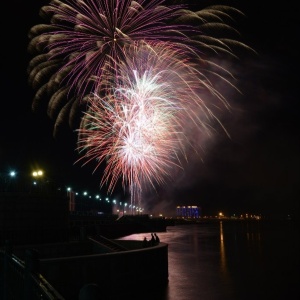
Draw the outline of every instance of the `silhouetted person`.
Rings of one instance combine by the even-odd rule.
[[[147,247],[148,246],[148,242],[146,237],[144,237],[143,242],[143,247]]]
[[[151,233],[151,238],[150,243],[152,246],[155,245],[156,241],[155,242],[155,237],[153,233]]]
[[[160,240],[156,233],[154,233],[155,243],[158,244],[160,243]]]

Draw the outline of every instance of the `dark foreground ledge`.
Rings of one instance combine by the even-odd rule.
[[[90,300],[97,299],[106,300],[129,299],[158,299],[157,293],[164,293],[168,283],[168,245],[164,243],[160,243],[157,245],[143,248],[142,241],[133,241],[111,240],[111,244],[107,243],[103,240],[99,239],[100,242],[90,238],[86,241],[67,243],[35,245],[29,246],[35,254],[36,263],[31,264],[37,267],[39,273],[44,277],[65,300]],[[14,255],[24,261],[28,248],[27,246],[16,247],[13,251]],[[91,293],[98,294],[98,298],[93,298],[87,295]],[[12,284],[11,288],[13,291],[14,287]],[[151,292],[155,291],[156,295]]]

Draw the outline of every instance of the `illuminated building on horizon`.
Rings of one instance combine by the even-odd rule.
[[[176,211],[176,215],[177,217],[186,218],[200,218],[201,214],[201,207],[195,206],[177,206]]]

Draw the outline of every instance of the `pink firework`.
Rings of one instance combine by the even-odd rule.
[[[86,97],[101,84],[102,70],[108,59],[112,57],[117,63],[111,69],[115,69],[117,64],[125,59],[127,48],[137,42],[167,42],[185,51],[187,55],[192,57],[200,63],[210,67],[217,67],[217,73],[222,70],[208,60],[208,56],[212,53],[223,53],[233,55],[231,51],[232,47],[238,44],[244,46],[228,36],[219,37],[220,27],[223,32],[235,32],[226,22],[234,13],[239,13],[236,9],[224,6],[214,6],[195,12],[188,10],[186,6],[178,5],[166,5],[164,0],[134,0],[52,0],[49,4],[42,7],[39,14],[45,19],[46,23],[33,26],[29,33],[30,42],[28,48],[33,57],[28,68],[29,80],[35,91],[32,107],[35,109],[41,106],[41,102],[49,100],[47,113],[55,122],[54,134],[56,134],[59,125],[67,119],[72,128],[77,127],[76,123],[82,109],[86,103]],[[218,35],[214,36],[215,31]]]
[[[79,132],[78,149],[82,156],[79,160],[85,164],[97,161],[96,169],[105,161],[106,167],[100,185],[107,184],[109,191],[113,190],[118,180],[121,179],[123,187],[129,186],[132,195],[141,194],[143,188],[149,184],[153,187],[157,184],[163,184],[166,178],[171,177],[173,168],[182,167],[182,158],[186,160],[186,148],[191,146],[191,141],[194,137],[190,138],[188,130],[192,127],[196,127],[199,135],[210,135],[212,128],[211,124],[217,119],[213,111],[217,102],[222,108],[227,106],[226,100],[218,93],[207,79],[189,59],[185,58],[184,52],[165,43],[141,43],[132,47],[125,59],[117,64],[117,72],[110,73],[110,66],[117,63],[114,59],[108,66],[108,71],[104,70],[107,82],[114,81],[115,85],[105,85],[106,89],[100,91],[89,98],[89,107],[82,122]]]
[[[154,181],[160,184],[164,181],[164,177],[168,175],[168,171],[172,165],[176,164],[175,157],[180,148],[182,129],[180,125],[180,116],[181,112],[174,102],[168,99],[171,87],[166,83],[162,83],[161,75],[146,71],[141,74],[136,70],[131,70],[133,78],[127,78],[131,83],[125,82],[121,85],[116,87],[111,93],[102,98],[96,95],[89,100],[89,109],[84,118],[85,125],[79,130],[78,149],[84,153],[82,158],[85,162],[98,161],[98,166],[105,161],[106,166],[101,184],[107,184],[109,190],[113,190],[118,180],[122,178],[123,187],[129,186],[132,194],[141,192],[144,185],[150,182],[154,187]]]
[[[47,113],[55,121],[54,136],[61,123],[68,119],[71,128],[78,128],[78,149],[81,155],[80,162],[88,163],[96,160],[96,170],[101,164],[105,164],[105,169],[100,186],[106,184],[110,192],[120,179],[124,188],[129,187],[132,197],[140,197],[144,187],[164,183],[167,177],[172,177],[173,168],[183,168],[183,160],[187,161],[190,148],[197,152],[201,147],[201,137],[212,135],[216,123],[222,125],[217,115],[218,111],[229,108],[227,101],[216,86],[221,81],[234,88],[230,71],[217,64],[215,58],[233,58],[236,47],[249,48],[235,39],[237,31],[230,26],[233,16],[242,12],[228,6],[212,6],[196,12],[190,11],[187,6],[177,5],[167,5],[165,0],[52,0],[49,4],[42,7],[39,14],[49,23],[33,26],[29,33],[30,42],[28,49],[35,57],[28,63],[29,81],[35,91],[32,108],[36,108],[44,101],[49,101]],[[198,135],[190,138],[190,131]],[[82,122],[76,124],[79,114]]]

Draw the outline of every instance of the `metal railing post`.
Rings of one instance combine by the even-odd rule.
[[[25,253],[25,264],[24,285],[24,300],[30,300],[34,299],[34,291],[33,280],[32,275],[35,274],[35,275],[39,274],[40,267],[39,264],[39,258],[38,251],[34,249],[27,249]]]
[[[8,297],[8,287],[13,283],[9,282],[9,280],[10,276],[8,276],[9,270],[9,266],[11,258],[12,252],[12,247],[11,243],[7,240],[5,242],[3,260],[3,274],[1,274],[1,284],[0,288],[3,290],[1,291],[3,300],[6,300]]]

